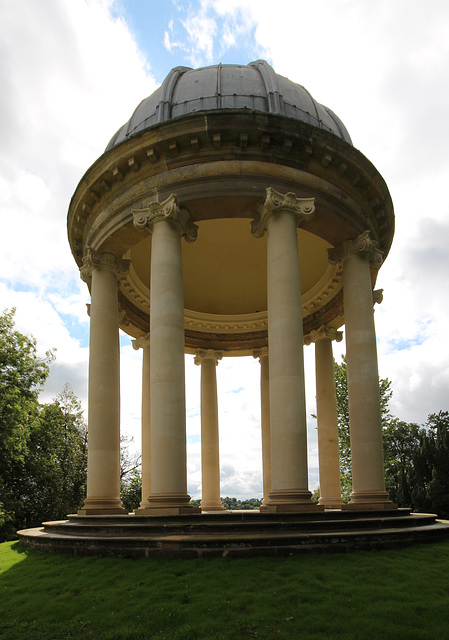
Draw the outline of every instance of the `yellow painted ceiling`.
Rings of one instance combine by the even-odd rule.
[[[266,286],[266,236],[257,240],[251,235],[249,218],[204,220],[199,222],[198,237],[194,243],[182,242],[184,289],[185,308],[198,312],[221,315],[245,314],[265,311],[267,307]],[[298,230],[298,242],[300,259],[302,294],[306,293],[321,279],[328,265],[327,253],[328,243],[306,231]],[[131,259],[135,272],[145,287],[149,289],[151,250],[151,235],[131,249]]]

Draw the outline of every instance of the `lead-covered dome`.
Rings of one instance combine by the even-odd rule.
[[[159,88],[151,95],[139,104],[129,121],[119,129],[108,144],[106,151],[135,135],[154,126],[172,119],[195,113],[227,110],[260,112],[286,116],[325,130],[352,144],[349,134],[342,122],[333,111],[315,101],[305,88],[276,73],[266,61],[259,60],[246,65],[217,65],[196,69],[185,67],[177,67],[171,70]]]

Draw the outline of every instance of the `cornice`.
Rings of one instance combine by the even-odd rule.
[[[174,168],[213,161],[218,158],[226,160],[256,160],[299,169],[317,177],[339,188],[354,200],[372,222],[381,249],[386,255],[390,246],[394,229],[394,215],[389,192],[381,176],[365,156],[344,141],[327,132],[289,118],[272,114],[208,113],[187,117],[158,126],[119,145],[101,156],[83,176],[71,201],[68,217],[68,231],[71,248],[77,262],[81,262],[86,228],[104,207],[125,190],[133,189],[143,181]]]

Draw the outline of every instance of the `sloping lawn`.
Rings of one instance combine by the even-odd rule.
[[[397,550],[328,555],[300,555],[287,558],[225,559],[205,559],[201,560],[82,558],[23,549],[16,542],[0,544],[0,639],[5,640],[111,639],[120,640],[273,639],[373,639],[380,640],[449,638],[449,541]]]

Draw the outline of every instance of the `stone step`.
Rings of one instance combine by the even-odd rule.
[[[400,527],[384,529],[367,529],[330,532],[280,532],[275,534],[238,532],[205,535],[200,533],[179,535],[151,536],[138,534],[123,536],[79,536],[48,532],[43,528],[21,531],[21,542],[37,548],[71,552],[76,555],[116,555],[134,557],[164,556],[173,557],[207,557],[226,556],[237,557],[261,555],[287,555],[305,552],[344,552],[349,550],[391,548],[421,542],[432,542],[449,538],[449,523],[436,522],[432,524],[418,527]]]
[[[76,520],[50,522],[43,525],[47,532],[58,533],[69,535],[88,536],[95,535],[104,537],[111,536],[125,536],[132,532],[137,535],[166,535],[199,533],[204,534],[224,533],[229,534],[235,531],[242,533],[266,533],[272,535],[278,532],[311,532],[365,529],[381,529],[398,527],[423,526],[431,524],[435,521],[436,516],[432,514],[417,514],[388,517],[362,517],[348,520],[334,519],[331,512],[327,519],[316,520],[312,519],[304,520],[292,519],[288,520],[283,516],[269,519],[263,518],[240,521],[230,520],[225,516],[220,519],[208,520],[201,517],[195,521],[191,519],[187,522],[174,520],[161,522],[155,521],[150,517],[141,516],[137,517],[129,516],[119,521],[105,523],[94,516],[83,516]]]

